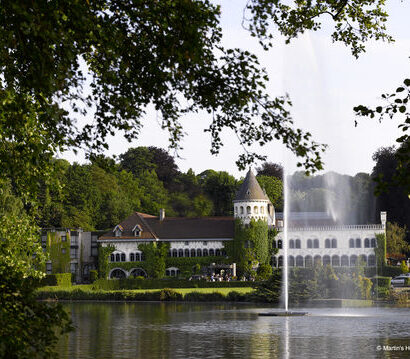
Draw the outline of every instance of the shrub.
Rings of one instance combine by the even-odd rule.
[[[41,280],[41,286],[53,286],[70,287],[72,282],[71,279],[71,273],[62,273],[60,274],[50,274],[46,275],[46,277]]]
[[[272,266],[268,264],[260,264],[257,271],[257,279],[260,280],[267,280],[272,274]]]
[[[373,284],[373,286],[383,287],[390,288],[391,284],[391,277],[376,276],[376,277],[371,278],[371,280]]]
[[[401,264],[400,268],[402,273],[405,274],[409,272],[409,270],[408,266],[407,266],[405,261],[403,260],[401,263]]]
[[[165,289],[161,290],[159,298],[162,301],[171,301],[182,300],[182,294],[181,294],[177,292],[172,289],[168,288],[163,288]]]
[[[98,274],[97,270],[90,270],[90,282],[93,283],[97,280],[98,276]]]

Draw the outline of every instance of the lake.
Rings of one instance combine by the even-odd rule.
[[[182,358],[313,358],[410,358],[410,308],[314,309],[297,309],[310,312],[310,316],[300,317],[259,317],[257,313],[269,311],[269,306],[223,304],[161,303],[98,303],[77,302],[65,304],[66,309],[70,311],[76,330],[60,340],[58,348],[61,358],[97,358],[101,359],[110,358]]]

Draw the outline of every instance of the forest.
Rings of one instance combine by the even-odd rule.
[[[232,216],[232,201],[243,179],[238,179],[226,172],[209,169],[197,174],[191,168],[185,173],[180,171],[173,157],[161,148],[151,147],[135,147],[116,157],[93,156],[87,164],[70,163],[62,159],[55,159],[53,165],[58,185],[42,183],[40,187],[38,219],[39,225],[44,228],[55,227],[80,227],[86,230],[105,230],[113,227],[134,211],[157,215],[160,208],[166,208],[166,216],[186,216],[190,217],[211,216]],[[410,201],[402,188],[394,186],[378,196],[374,195],[376,184],[375,180],[381,176],[388,181],[394,174],[396,163],[394,146],[377,150],[373,157],[375,164],[372,173],[359,173],[354,176],[344,175],[333,172],[308,177],[301,170],[288,177],[290,192],[290,210],[295,212],[304,211],[329,211],[341,224],[356,224],[380,223],[379,211],[388,211],[388,221],[409,226]],[[282,182],[283,170],[281,165],[269,162],[265,162],[255,170],[259,182],[266,191],[277,211],[283,211],[283,186]]]

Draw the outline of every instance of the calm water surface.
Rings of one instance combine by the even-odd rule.
[[[406,308],[317,309],[304,309],[312,315],[305,317],[258,317],[257,313],[269,310],[269,308],[244,305],[213,304],[136,303],[80,303],[66,304],[77,330],[61,340],[58,346],[61,358],[100,358],[141,358],[145,359],[158,358],[326,358],[410,358],[410,309]],[[383,350],[383,346],[389,346],[390,350]]]

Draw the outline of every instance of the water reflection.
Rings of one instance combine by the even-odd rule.
[[[377,345],[410,345],[410,311],[406,309],[389,308],[376,310],[372,308],[355,310],[322,309],[310,310],[312,316],[304,317],[258,317],[256,313],[267,310],[243,305],[229,305],[157,303],[67,303],[77,330],[61,340],[58,347],[62,358],[145,358],[295,358],[299,357],[332,358],[358,357],[363,358],[385,357],[392,358],[409,357],[410,352],[389,352],[377,351]]]

